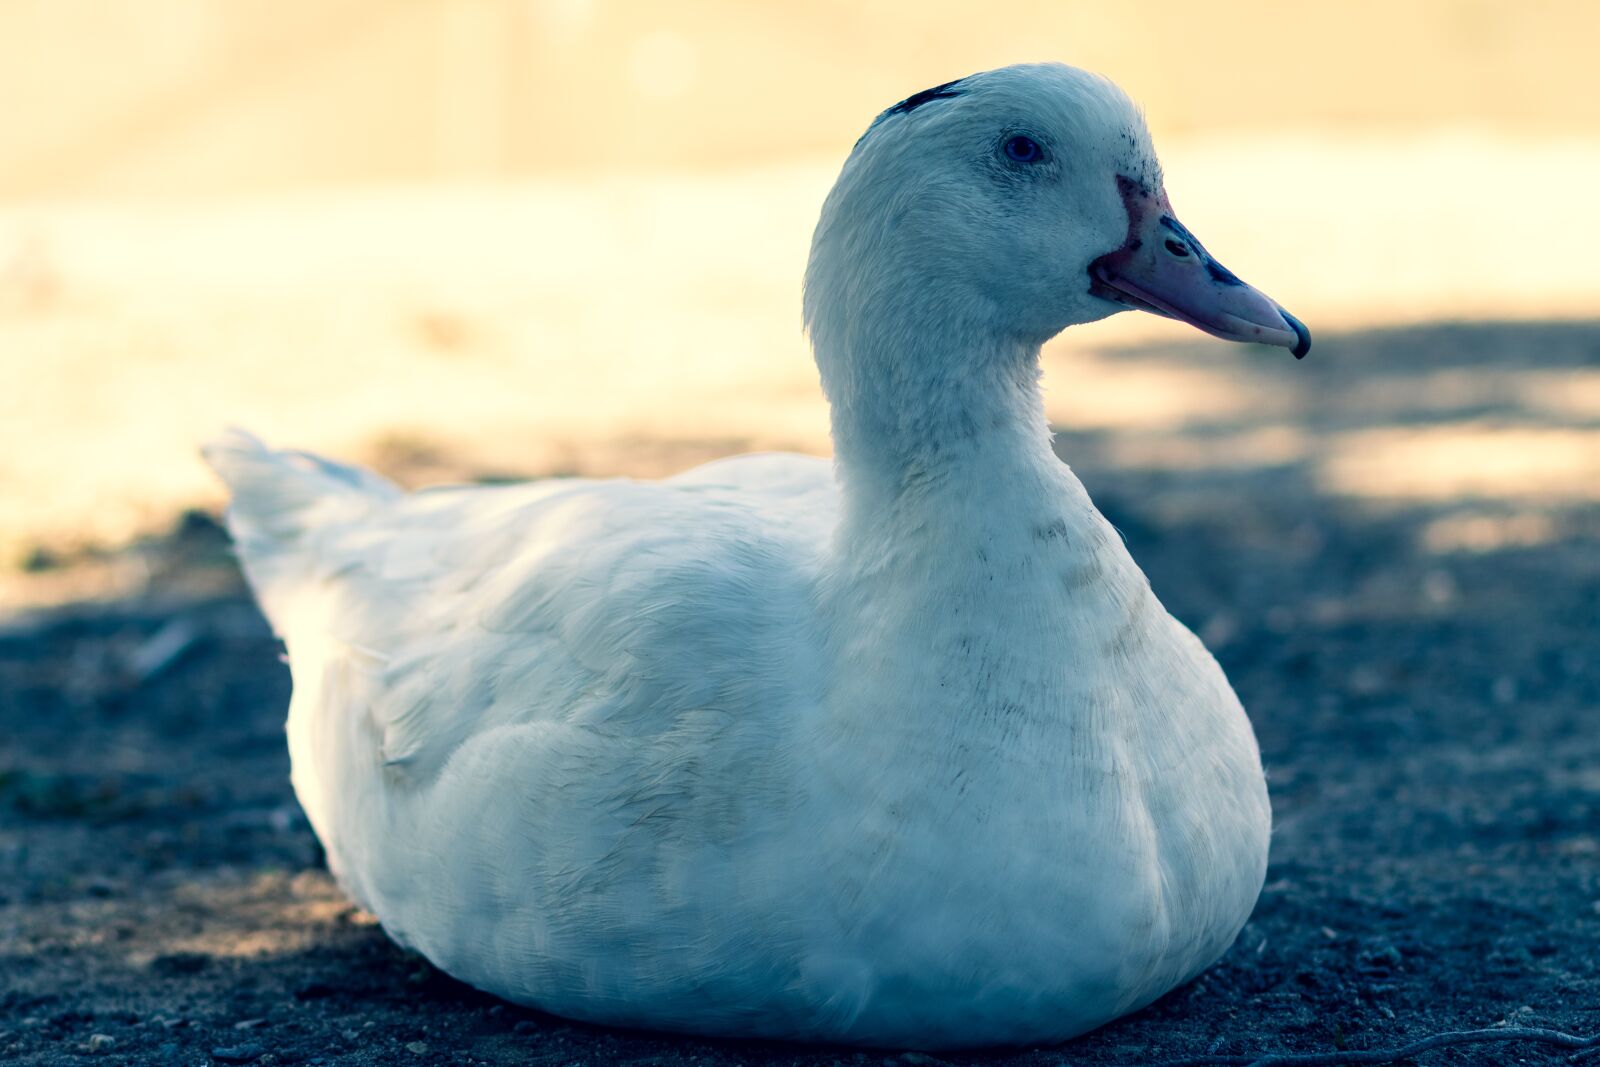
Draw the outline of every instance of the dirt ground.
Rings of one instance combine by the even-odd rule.
[[[1155,1064],[1198,1056],[1377,1048],[1436,1031],[1509,1024],[1600,1032],[1600,479],[1593,477],[1600,323],[1449,325],[1322,338],[1308,361],[1199,341],[1190,348],[1125,351],[1118,360],[1157,374],[1199,363],[1272,389],[1273,405],[1150,431],[1062,432],[1058,446],[1125,537],[1165,603],[1215,650],[1252,716],[1269,772],[1276,826],[1268,880],[1253,919],[1222,963],[1148,1009],[1063,1047],[941,1057],[959,1064]],[[109,559],[58,558],[43,547],[30,561],[38,581],[81,581],[92,594],[97,568],[139,568],[140,595],[11,617],[0,629],[0,1058],[9,1063],[510,1064],[928,1064],[931,1057],[687,1039],[579,1026],[479,995],[395,947],[333,888],[289,787],[281,724],[290,684],[276,644],[239,584],[215,521],[193,513],[164,537]],[[1564,1063],[1566,1053],[1530,1044],[1434,1052],[1426,1063]],[[1333,439],[1366,443],[1332,473],[1316,461]]]

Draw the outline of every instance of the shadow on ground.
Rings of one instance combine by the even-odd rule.
[[[1060,436],[1059,448],[1124,535],[1166,604],[1214,648],[1254,719],[1270,775],[1277,827],[1268,881],[1253,920],[1219,966],[1145,1011],[1062,1048],[945,1058],[958,1063],[1149,1064],[1190,1055],[1375,1047],[1438,1030],[1512,1023],[1600,1031],[1600,477],[1600,323],[1442,325],[1326,338],[1306,363],[1215,345],[1117,353],[1118,363],[1154,370],[1205,365],[1250,396],[1250,403],[1173,424]],[[289,684],[276,644],[239,586],[214,522],[191,515],[166,539],[140,548],[147,577],[139,596],[12,617],[0,634],[0,1054],[16,1064],[61,1064],[91,1052],[108,1062],[409,1063],[929,1063],[929,1057],[702,1041],[592,1029],[500,1003],[455,983],[396,947],[333,889],[287,784],[281,725]],[[1436,1054],[1452,1063],[1557,1062],[1558,1053],[1529,1046]]]

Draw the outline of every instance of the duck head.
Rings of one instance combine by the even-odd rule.
[[[1302,357],[1310,347],[1309,331],[1276,303],[1223,267],[1178,220],[1163,187],[1162,173],[1142,116],[1123,92],[1098,75],[1057,64],[1004,67],[920,92],[881,113],[856,145],[827,201],[815,235],[806,284],[806,314],[821,360],[829,316],[894,322],[901,335],[923,328],[1016,341],[1033,348],[1066,327],[1133,308],[1181,320],[1219,338],[1281,346]]]

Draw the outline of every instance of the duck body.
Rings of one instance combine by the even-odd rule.
[[[1036,389],[1037,340],[964,322],[909,338],[911,317],[852,313],[862,297],[832,258],[826,209],[807,284],[808,319],[833,409],[837,462],[783,454],[726,459],[660,482],[572,480],[403,494],[372,474],[232,434],[206,452],[235,494],[229,522],[253,588],[288,649],[295,687],[287,725],[295,788],[341,885],[397,939],[457,978],[518,1003],[593,1022],[712,1034],[932,1049],[1061,1041],[1146,1004],[1215,961],[1248,919],[1264,877],[1271,814],[1251,725],[1213,657],[1163,609],[1117,535],[1051,448]],[[860,364],[891,359],[898,389],[860,389]],[[848,166],[834,197],[851,197]]]
[[[251,554],[256,534],[236,520],[246,562],[288,650],[296,682],[288,726],[294,785],[342,886],[399,941],[471,985],[568,1017],[649,1028],[922,1048],[1056,1041],[1145,1004],[1212,962],[1247,919],[1263,878],[1270,816],[1250,725],[1212,657],[1156,601],[1143,576],[1065,466],[1024,506],[964,508],[932,491],[880,528],[853,540],[846,561],[815,551],[838,518],[838,490],[827,462],[791,455],[724,460],[663,483],[575,482],[401,495],[347,487],[299,459],[234,437],[210,453],[246,492],[256,478],[300,484],[322,520],[286,558]]]

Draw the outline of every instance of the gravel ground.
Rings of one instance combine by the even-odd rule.
[[[1128,541],[1165,603],[1215,649],[1254,719],[1269,773],[1277,826],[1267,884],[1253,919],[1220,965],[1145,1011],[1062,1047],[943,1057],[953,1063],[1156,1064],[1185,1057],[1377,1048],[1438,1031],[1511,1024],[1600,1033],[1600,482],[1588,478],[1600,407],[1590,395],[1600,363],[1600,323],[1441,326],[1328,338],[1304,364],[1211,344],[1121,357],[1156,368],[1200,361],[1273,386],[1289,406],[1147,433],[1062,434],[1059,446]],[[581,1026],[495,1001],[439,974],[339,898],[289,789],[281,725],[290,683],[277,646],[239,585],[215,522],[193,514],[137,555],[149,572],[140,596],[11,618],[0,631],[0,1056],[14,1064],[115,1063],[661,1063],[928,1064],[932,1057],[683,1039]],[[1480,444],[1444,448],[1442,475],[1404,437],[1372,436],[1377,454],[1332,491],[1313,463],[1321,442],[1371,430]],[[1563,1063],[1566,1053],[1531,1044],[1433,1052],[1428,1063]],[[1497,482],[1463,477],[1510,454],[1525,465]],[[1361,478],[1391,494],[1352,495]],[[44,553],[39,568],[80,566]]]

